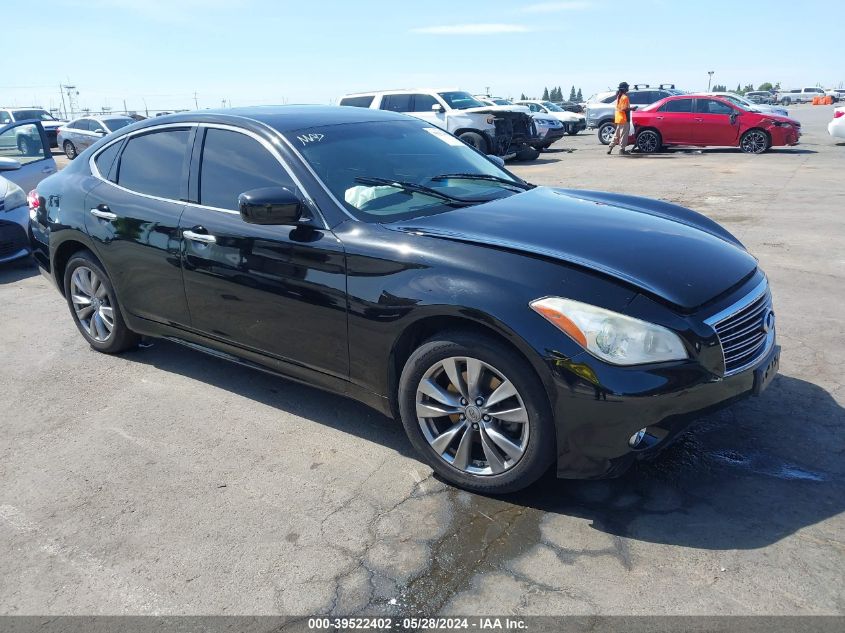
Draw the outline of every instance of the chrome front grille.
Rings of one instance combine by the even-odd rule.
[[[722,349],[725,367],[725,376],[729,376],[740,372],[749,367],[769,350],[774,340],[774,313],[772,309],[772,302],[768,284],[764,281],[747,296],[732,306],[707,320],[717,333]]]

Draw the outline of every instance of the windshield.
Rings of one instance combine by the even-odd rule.
[[[551,111],[558,112],[563,112],[564,110],[560,107],[555,104],[548,101],[545,101],[541,102],[544,107]]]
[[[284,133],[326,186],[354,217],[369,222],[388,222],[436,214],[455,209],[443,197],[479,202],[512,195],[516,187],[525,185],[460,140],[438,128],[416,121],[378,121],[313,127]],[[506,179],[507,183],[467,178],[470,174]],[[401,188],[384,183],[366,182],[370,179],[411,185]],[[408,190],[415,187],[430,188],[432,193]],[[437,178],[445,174],[462,175],[454,178]]]
[[[103,119],[102,121],[106,126],[109,131],[113,132],[121,128],[131,124],[135,122],[134,120],[128,117],[121,117],[117,118]]]
[[[14,114],[16,121],[35,119],[45,121],[51,121],[56,120],[49,112],[39,109],[30,109],[26,110],[15,110]]]
[[[452,109],[465,109],[484,106],[484,104],[473,97],[469,93],[460,91],[455,91],[451,92],[441,92],[440,95]]]

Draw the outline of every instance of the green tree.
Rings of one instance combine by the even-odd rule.
[[[580,86],[577,91],[577,95],[576,96],[575,101],[579,103],[583,101],[583,97],[582,92]]]
[[[546,101],[549,100],[549,93],[548,88],[544,87],[544,91],[542,96],[542,100]]]
[[[520,100],[527,100],[525,93],[521,93]]]
[[[769,82],[763,82],[765,83],[760,84],[758,88],[756,89],[759,91],[769,91],[773,89],[773,84]]]
[[[742,90],[741,87],[742,86],[738,83],[737,87],[735,91],[736,93],[741,94]]]
[[[727,85],[717,84],[712,86],[712,90],[715,92],[727,92]]]
[[[558,101],[563,101],[564,99],[562,89],[559,85],[557,88],[557,93]]]
[[[576,94],[576,90],[574,86],[575,85],[573,85],[570,92],[569,101],[575,101],[577,97]],[[579,92],[580,94],[580,90],[579,88]]]

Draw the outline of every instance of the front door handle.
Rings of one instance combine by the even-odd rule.
[[[189,230],[184,230],[182,234],[184,238],[194,241],[206,244],[212,244],[216,243],[216,237],[212,235],[207,234],[199,233]]]
[[[108,206],[104,204],[101,204],[96,207],[90,209],[90,213],[94,216],[101,219],[106,220],[112,221],[117,219],[117,215],[115,213],[111,212]]]
[[[44,167],[41,171],[41,173],[46,174],[51,174],[55,172],[55,168],[47,166],[48,167]]]
[[[704,120],[701,118],[695,118],[694,120],[697,122],[701,122]]]

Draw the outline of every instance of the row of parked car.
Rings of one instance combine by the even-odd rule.
[[[486,154],[496,155],[504,159],[532,160],[566,134],[573,135],[587,128],[583,114],[567,110],[549,101],[531,100],[512,101],[488,95],[472,95],[468,92],[454,90],[402,89],[349,94],[340,98],[339,105],[384,110],[408,114],[449,132]]]

